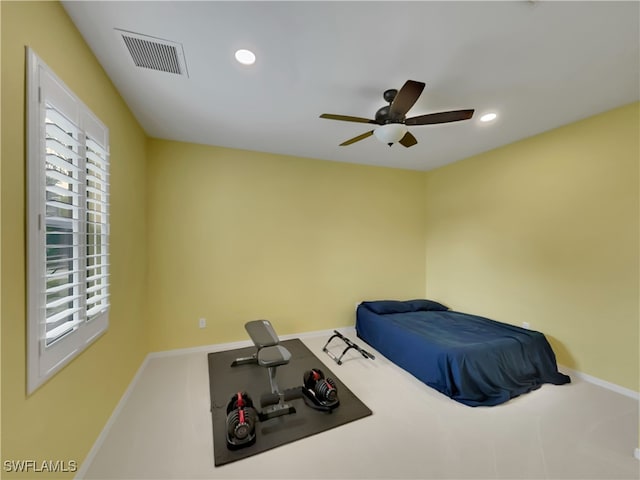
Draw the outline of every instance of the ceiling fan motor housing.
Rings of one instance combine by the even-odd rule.
[[[375,119],[376,123],[382,125],[390,123],[403,123],[405,119],[404,115],[395,118],[391,118],[390,113],[390,109],[392,103],[396,97],[398,90],[394,89],[388,89],[383,93],[383,97],[389,104],[382,107],[377,111],[375,115]]]
[[[390,105],[386,105],[377,110],[376,114],[375,115],[375,119],[376,123],[382,125],[390,122],[389,113],[390,109]]]

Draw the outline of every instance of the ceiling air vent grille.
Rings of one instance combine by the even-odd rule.
[[[181,75],[188,76],[184,56],[182,45],[178,43],[143,35],[130,32],[121,31],[122,37],[135,65],[139,67],[160,71]]]

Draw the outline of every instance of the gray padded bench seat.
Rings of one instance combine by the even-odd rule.
[[[258,364],[258,353],[264,348],[274,346],[279,344],[279,339],[269,320],[259,319],[261,320],[255,320],[245,323],[245,329],[249,335],[257,350],[252,356],[235,359],[231,364],[232,367],[247,364]]]
[[[271,346],[265,347],[259,350],[257,359],[260,366],[265,367],[275,367],[286,364],[291,360],[291,353],[284,347],[280,345]]]

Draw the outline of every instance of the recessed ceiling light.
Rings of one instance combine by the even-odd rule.
[[[495,113],[488,113],[480,117],[480,121],[484,122],[488,122],[492,121],[497,118],[497,114]]]
[[[255,54],[248,50],[244,49],[240,49],[235,52],[235,57],[238,62],[245,65],[250,65],[254,63],[256,59]]]

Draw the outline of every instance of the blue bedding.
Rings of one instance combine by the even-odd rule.
[[[557,370],[555,355],[545,336],[541,333],[478,316],[448,310],[442,305],[426,300],[414,300],[406,302],[385,301],[377,302],[364,302],[357,307],[356,331],[359,337],[390,360],[428,385],[455,400],[469,406],[491,406],[503,403],[517,396],[539,388],[544,382],[558,385],[570,382],[570,378]]]

